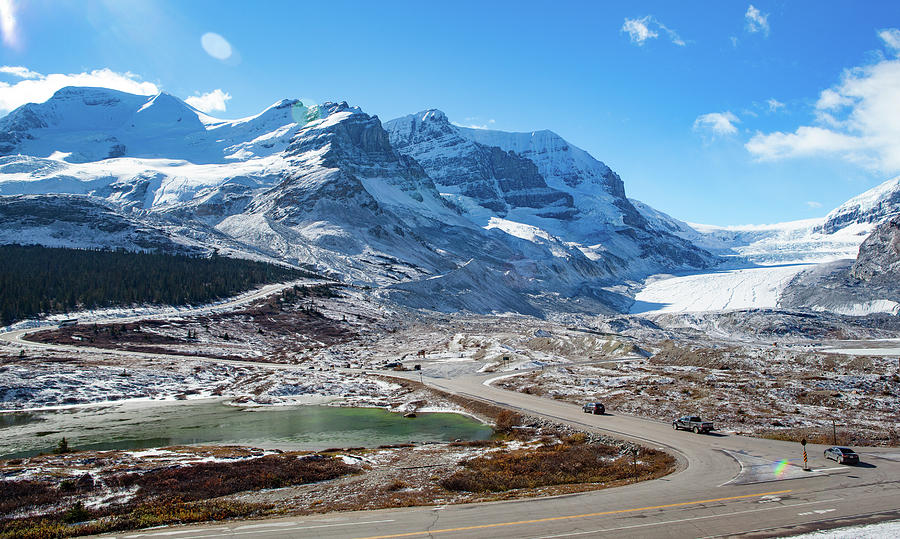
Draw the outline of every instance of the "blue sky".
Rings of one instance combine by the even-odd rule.
[[[166,90],[224,118],[247,116],[284,97],[348,101],[385,120],[431,107],[443,110],[457,123],[514,131],[551,129],[606,163],[623,177],[628,195],[687,221],[717,224],[764,223],[820,216],[841,202],[900,173],[900,2],[725,2],[490,2],[297,2],[0,0],[0,115],[27,100],[42,100],[62,84],[100,84],[132,91]]]

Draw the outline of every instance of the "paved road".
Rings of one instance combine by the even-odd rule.
[[[346,513],[311,517],[232,522],[209,525],[177,527],[119,534],[119,537],[181,539],[224,537],[324,537],[390,538],[399,537],[501,537],[536,538],[589,537],[706,537],[740,535],[760,537],[802,532],[825,527],[900,518],[900,449],[859,449],[864,464],[848,468],[823,459],[821,446],[808,446],[810,472],[803,471],[800,444],[721,434],[699,435],[672,429],[670,424],[616,414],[597,416],[583,414],[579,407],[544,398],[506,391],[485,384],[487,376],[466,376],[453,379],[423,378],[427,384],[453,393],[475,397],[535,415],[669,450],[679,458],[679,471],[664,478],[606,490],[556,497],[488,503]],[[23,345],[36,346],[20,340],[23,331],[0,335],[4,339]]]
[[[700,435],[673,430],[669,424],[615,414],[600,416],[583,414],[577,406],[489,387],[484,376],[471,376],[452,380],[425,378],[425,382],[442,390],[480,398],[532,414],[670,450],[679,457],[679,471],[665,478],[607,490],[556,497],[488,503],[348,513],[309,517],[170,528],[118,535],[122,537],[193,539],[220,537],[259,537],[263,538],[312,537],[334,538],[471,537],[561,538],[566,537],[707,537],[741,535],[763,537],[857,523],[900,518],[900,449],[860,449],[864,464],[851,468],[822,459],[822,446],[807,446],[812,472],[802,471],[802,454],[799,444],[728,435]]]

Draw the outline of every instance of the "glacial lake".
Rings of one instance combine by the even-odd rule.
[[[21,458],[52,451],[63,436],[71,448],[93,450],[154,448],[175,445],[245,445],[268,449],[297,450],[317,450],[348,447],[376,447],[380,445],[414,442],[438,442],[487,439],[493,434],[490,427],[468,416],[452,413],[421,413],[414,419],[375,408],[346,408],[326,406],[239,407],[228,405],[220,400],[145,402],[95,405],[48,411],[8,412],[0,414],[0,459]]]

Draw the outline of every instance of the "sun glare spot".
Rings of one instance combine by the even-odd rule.
[[[219,60],[226,60],[232,56],[232,47],[228,41],[222,36],[216,33],[208,32],[201,37],[201,43],[203,48],[210,56]]]
[[[4,44],[9,47],[16,49],[20,48],[20,43],[18,31],[18,27],[16,13],[16,6],[14,0],[0,0],[0,35]]]

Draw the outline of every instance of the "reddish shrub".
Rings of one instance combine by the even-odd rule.
[[[0,481],[0,515],[5,515],[20,509],[48,504],[58,501],[61,497],[57,489],[53,487],[50,483],[26,480],[24,481]]]
[[[577,445],[559,444],[534,450],[516,450],[483,457],[477,457],[461,463],[464,467],[440,483],[445,489],[456,491],[481,492],[499,492],[515,489],[567,484],[611,482],[636,477],[655,477],[668,471],[673,462],[672,457],[662,452],[645,449],[640,451],[637,468],[633,468],[631,455],[623,455],[611,461],[609,457],[619,454],[617,448],[599,444],[581,444]]]
[[[106,482],[125,487],[139,485],[138,498],[159,497],[164,498],[176,496],[182,500],[189,501],[218,497],[237,492],[279,487],[323,481],[358,472],[359,468],[348,465],[338,459],[316,455],[301,458],[291,455],[270,455],[240,462],[207,463],[157,470],[141,474],[135,473],[120,475]]]

